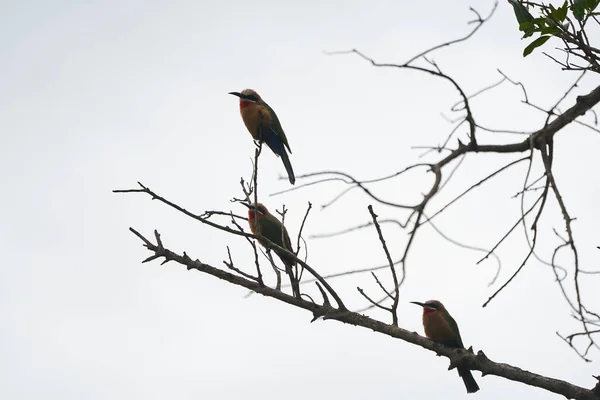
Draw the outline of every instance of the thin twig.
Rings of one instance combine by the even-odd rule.
[[[379,239],[386,255],[391,272],[394,284],[395,295],[393,297],[393,302],[392,306],[389,311],[390,311],[392,315],[393,325],[396,326],[398,325],[397,313],[397,309],[399,300],[399,284],[394,264],[388,249],[379,224],[377,220],[377,215],[374,213],[372,205],[368,205],[368,209],[378,234]],[[384,290],[388,295],[390,294]]]

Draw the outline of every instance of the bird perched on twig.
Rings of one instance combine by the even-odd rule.
[[[443,304],[436,300],[430,300],[424,303],[418,302],[410,302],[423,307],[423,323],[425,334],[427,337],[435,342],[451,347],[464,349],[464,347],[458,327],[455,321],[445,308]],[[471,372],[468,368],[462,367],[457,367],[458,373],[461,377],[468,393],[472,393],[476,392],[480,389]]]
[[[248,219],[250,228],[252,232],[257,238],[260,244],[268,249],[263,239],[263,237],[283,248],[293,252],[290,238],[286,228],[276,217],[272,215],[262,203],[252,204],[241,203],[248,207]],[[300,298],[299,282],[294,275],[293,268],[296,264],[296,260],[281,251],[277,249],[273,249],[285,266],[285,270],[290,279],[293,295]]]
[[[272,108],[259,96],[257,92],[251,89],[246,89],[241,92],[230,92],[229,94],[239,97],[240,112],[244,123],[250,133],[254,139],[262,143],[266,143],[269,148],[282,160],[288,175],[289,182],[293,185],[295,182],[295,176],[287,152],[292,153],[286,136],[276,114]]]

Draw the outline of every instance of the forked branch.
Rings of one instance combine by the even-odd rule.
[[[182,256],[163,246],[159,233],[155,230],[156,245],[134,229],[130,228],[131,232],[135,234],[152,254],[142,262],[148,262],[162,257],[166,260],[162,263],[174,261],[184,266],[189,270],[194,269],[230,283],[299,308],[307,310],[313,314],[313,321],[320,317],[326,320],[335,320],[343,323],[362,327],[416,345],[440,355],[447,357],[453,366],[463,365],[472,370],[482,371],[482,375],[494,375],[544,389],[571,399],[582,400],[596,400],[600,399],[594,389],[586,389],[561,380],[547,377],[537,374],[506,364],[492,361],[481,350],[477,354],[461,349],[454,349],[434,342],[415,333],[396,326],[387,324],[364,315],[341,308],[334,308],[328,303],[326,293],[318,286],[325,300],[322,304],[289,295],[278,290],[262,285],[255,281],[214,267],[209,264],[191,258],[184,252]]]

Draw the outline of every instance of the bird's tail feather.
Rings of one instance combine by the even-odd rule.
[[[466,388],[468,394],[469,393],[474,393],[478,391],[480,389],[472,374],[470,370],[466,368],[458,368],[458,372],[462,379]]]
[[[292,266],[285,262],[286,272],[289,277],[292,289],[293,296],[300,298],[300,292],[299,283],[297,279],[294,275]]]
[[[281,157],[289,178],[289,182],[293,185],[295,184],[295,179],[294,172],[287,153],[284,149],[281,155],[281,156]]]

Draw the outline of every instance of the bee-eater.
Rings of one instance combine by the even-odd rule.
[[[252,204],[241,203],[248,207],[248,219],[250,228],[253,234],[257,236],[259,243],[265,247],[265,243],[261,238],[265,238],[281,247],[293,252],[290,238],[286,228],[276,217],[269,213],[268,209],[262,203]],[[297,280],[294,276],[292,267],[296,266],[296,262],[293,258],[279,250],[273,249],[285,266],[285,270],[290,279],[293,295],[300,298],[300,293],[299,284]]]
[[[271,150],[282,160],[288,175],[289,181],[292,185],[295,183],[295,176],[287,152],[292,153],[285,133],[274,110],[252,89],[246,89],[241,92],[230,92],[229,94],[239,97],[240,112],[244,123],[250,133],[254,139],[262,143],[266,143]]]
[[[445,345],[451,347],[464,349],[464,347],[457,324],[441,302],[434,300],[430,300],[424,303],[416,302],[410,302],[423,307],[423,323],[425,334],[428,338],[434,341]],[[464,367],[456,368],[466,387],[467,393],[472,393],[476,392],[480,389],[469,369]]]

